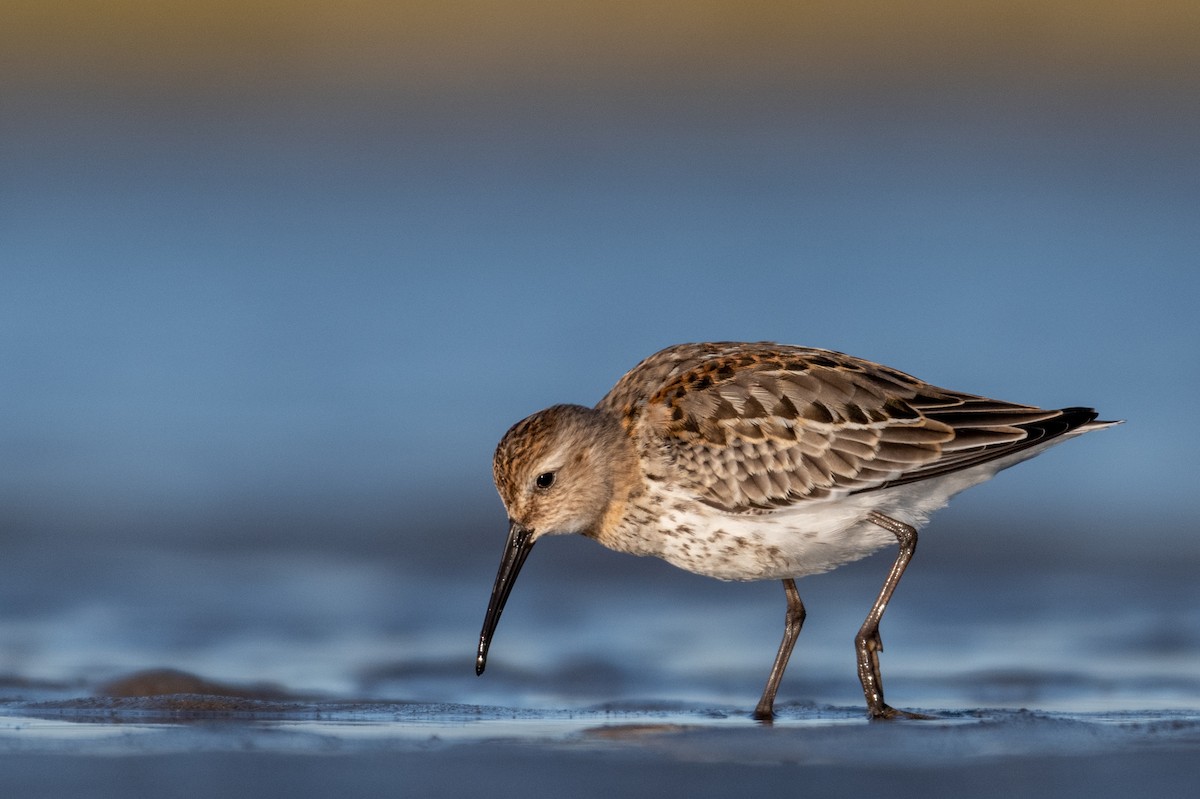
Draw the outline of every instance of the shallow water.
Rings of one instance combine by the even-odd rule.
[[[1195,776],[1200,737],[1200,600],[1186,564],[939,559],[935,548],[907,574],[883,622],[883,675],[890,703],[939,716],[934,722],[867,723],[849,644],[888,564],[881,556],[799,583],[810,614],[779,696],[779,720],[769,727],[749,720],[781,631],[784,598],[776,584],[726,584],[687,575],[657,562],[613,555],[585,540],[544,545],[527,566],[499,628],[484,677],[473,674],[473,651],[492,576],[487,558],[466,558],[461,573],[430,570],[368,552],[198,551],[131,549],[48,554],[37,548],[11,552],[0,569],[0,735],[1,787],[71,789],[124,762],[110,777],[114,797],[130,786],[120,775],[147,770],[153,780],[192,767],[209,776],[178,791],[279,791],[305,755],[330,755],[337,785],[371,789],[404,776],[407,785],[453,796],[489,779],[496,796],[522,793],[511,764],[546,772],[549,784],[577,773],[639,795],[652,783],[629,782],[651,766],[702,793],[744,777],[783,787],[799,778],[830,791],[882,784],[898,795],[922,792],[932,774],[942,781],[990,773],[990,785],[1037,794],[1039,787],[1113,795],[1132,784],[1091,766],[1100,758],[1163,788]],[[317,795],[320,780],[291,786],[297,795]],[[1086,762],[1091,776],[1066,780]],[[228,781],[233,764],[246,779]],[[711,776],[696,764],[723,766]]]
[[[493,574],[486,558],[465,559],[461,572],[429,570],[365,552],[285,552],[269,549],[223,553],[137,549],[49,554],[36,548],[10,552],[0,568],[0,690],[12,699],[39,698],[46,691],[92,694],[99,687],[145,668],[175,668],[218,682],[244,686],[251,693],[348,701],[373,700],[572,709],[611,703],[640,707],[679,702],[750,709],[755,701],[781,634],[784,598],[777,583],[720,583],[684,573],[656,561],[615,555],[586,541],[565,539],[544,544],[526,566],[498,629],[485,675],[474,677],[474,649]],[[940,561],[931,545],[929,558],[914,561],[883,621],[883,676],[893,705],[957,710],[991,707],[1089,713],[1193,709],[1200,705],[1200,597],[1186,563],[1082,562],[1005,563]],[[888,564],[884,554],[799,583],[809,617],[779,695],[780,701],[837,706],[861,704],[851,643]]]
[[[784,708],[775,725],[757,725],[731,708],[534,710],[458,705],[317,702],[290,706],[243,701],[221,710],[180,709],[198,698],[179,695],[140,701],[9,702],[0,707],[0,784],[8,795],[56,795],[82,791],[95,796],[125,796],[154,784],[155,795],[327,795],[332,790],[410,795],[596,795],[614,788],[634,797],[676,792],[717,796],[748,787],[795,790],[800,786],[823,795],[880,788],[895,796],[1019,795],[1028,796],[1123,796],[1137,790],[1168,792],[1195,780],[1200,713],[1065,714],[1002,710],[944,713],[939,720],[872,724],[856,708]]]

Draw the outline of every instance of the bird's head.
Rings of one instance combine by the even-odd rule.
[[[594,534],[605,521],[632,469],[632,447],[624,430],[615,417],[604,411],[573,405],[556,405],[527,417],[508,430],[496,449],[493,464],[494,481],[509,517],[509,532],[481,633],[476,665],[477,674],[484,670],[490,640],[516,578],[534,543],[543,536],[572,533]]]

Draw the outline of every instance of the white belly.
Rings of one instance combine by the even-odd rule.
[[[662,549],[654,554],[683,569],[724,580],[755,580],[797,577],[824,572],[843,564],[866,556],[896,540],[892,534],[877,525],[863,521],[872,506],[845,500],[831,503],[815,503],[801,510],[758,515],[730,515],[702,506],[687,512],[673,511],[665,516],[660,539]]]
[[[792,507],[760,514],[728,514],[681,496],[667,496],[653,535],[641,538],[645,548],[629,549],[640,554],[653,554],[685,570],[724,580],[756,580],[798,577],[825,572],[897,543],[894,534],[866,519],[873,510],[917,528],[924,524],[932,512],[944,506],[954,494],[986,480],[1000,470],[1039,453],[1044,447],[1035,447],[1011,456],[947,475],[891,488],[819,501],[801,502]]]

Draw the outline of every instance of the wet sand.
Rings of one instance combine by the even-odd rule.
[[[1200,777],[1200,616],[1190,559],[1020,562],[925,558],[885,622],[884,676],[891,704],[940,716],[939,720],[869,723],[865,715],[848,642],[877,586],[877,564],[870,560],[805,582],[811,615],[783,686],[778,723],[765,727],[748,718],[778,639],[782,610],[778,586],[722,584],[689,576],[654,561],[616,558],[583,541],[547,549],[515,594],[486,674],[473,675],[473,648],[493,564],[427,573],[365,555],[291,552],[175,553],[152,550],[55,554],[12,551],[0,568],[0,797],[416,796],[739,796],[765,791],[812,796],[1081,796],[1184,795]]]
[[[760,726],[733,708],[698,708],[553,711],[474,706],[401,703],[299,702],[180,694],[138,698],[94,697],[69,700],[5,702],[0,708],[0,788],[5,796],[294,796],[360,795],[525,797],[550,796],[729,796],[761,790],[825,796],[880,792],[892,796],[1115,796],[1176,794],[1200,776],[1200,713],[1178,712],[1076,715],[1004,710],[942,713],[941,720],[870,723],[857,708],[785,706],[776,725]]]

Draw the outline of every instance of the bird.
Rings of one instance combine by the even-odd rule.
[[[506,431],[493,455],[493,479],[508,516],[508,533],[483,623],[476,656],[476,673],[482,676],[495,630],[520,570],[537,541],[559,534],[580,534],[618,552],[657,557],[688,571],[727,581],[780,580],[786,599],[784,634],[752,718],[771,724],[777,691],[807,614],[794,580],[831,570],[895,543],[898,553],[854,641],[859,678],[871,720],[930,717],[893,708],[885,702],[879,662],[881,618],[916,548],[919,528],[952,496],[1071,437],[1121,423],[1101,420],[1092,408],[1043,409],[938,387],[898,370],[832,350],[763,342],[707,342],[674,345],[651,355],[629,370],[594,407],[560,403],[526,417]]]

